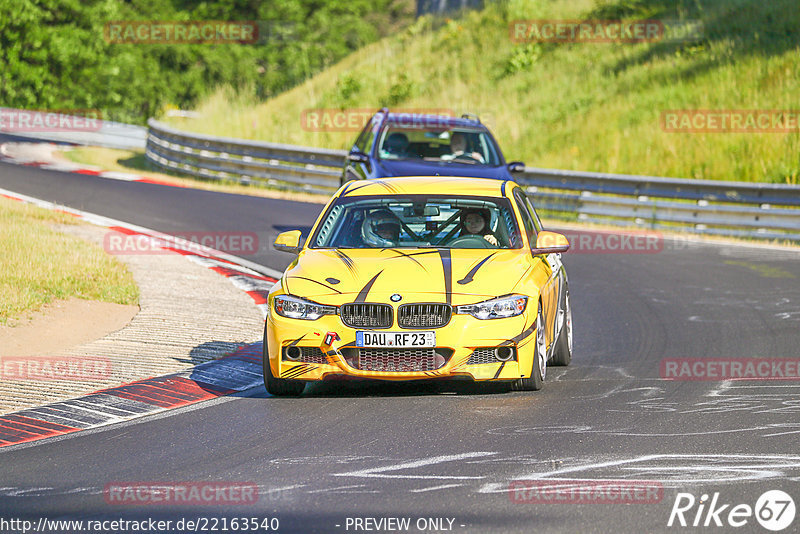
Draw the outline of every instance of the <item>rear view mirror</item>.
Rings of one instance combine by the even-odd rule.
[[[542,231],[538,234],[535,248],[531,249],[534,255],[566,252],[570,246],[568,240],[564,235],[558,233],[547,231]]]
[[[403,214],[404,218],[417,217],[436,217],[440,215],[439,207],[434,205],[419,205],[415,204],[414,206],[408,206],[404,207]]]
[[[509,172],[515,173],[520,172],[524,172],[525,168],[525,164],[522,162],[518,161],[514,161],[507,164],[507,169],[508,167]]]
[[[299,253],[302,248],[300,245],[301,231],[299,230],[293,230],[291,231],[283,232],[278,235],[273,245],[276,250],[295,254]]]

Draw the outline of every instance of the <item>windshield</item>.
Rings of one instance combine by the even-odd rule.
[[[421,247],[491,249],[521,248],[522,244],[516,220],[509,202],[504,198],[435,196],[396,198],[385,197],[359,197],[338,199],[328,211],[311,241],[310,248],[416,248]]]
[[[388,160],[420,160],[438,162],[493,166],[500,166],[500,158],[491,138],[485,130],[464,128],[427,127],[414,127],[390,123],[381,131],[378,158]]]

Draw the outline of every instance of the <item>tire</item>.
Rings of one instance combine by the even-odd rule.
[[[534,359],[530,377],[517,379],[512,384],[512,390],[517,391],[535,391],[540,390],[543,386],[546,373],[546,349],[545,322],[543,316],[542,304],[539,302],[536,327],[536,339],[534,343]]]
[[[267,340],[266,323],[263,342],[262,365],[263,378],[266,390],[270,395],[277,396],[299,396],[303,391],[305,387],[305,382],[296,380],[287,380],[274,377],[271,368],[269,361],[269,354]]]
[[[568,285],[565,290],[564,309],[564,323],[556,343],[553,357],[551,361],[554,366],[568,366],[571,362],[573,347],[572,317]]]

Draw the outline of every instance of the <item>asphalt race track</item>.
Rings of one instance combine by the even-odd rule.
[[[521,393],[464,384],[323,384],[308,388],[301,399],[270,398],[262,388],[130,423],[0,451],[0,518],[140,518],[278,518],[280,532],[356,532],[356,518],[410,518],[409,532],[659,532],[703,530],[666,526],[678,493],[718,495],[718,503],[731,505],[718,516],[725,526],[702,531],[768,532],[752,517],[738,530],[727,524],[729,510],[741,503],[753,507],[764,491],[781,489],[800,502],[800,382],[788,380],[697,381],[659,379],[661,361],[670,358],[798,358],[800,348],[800,253],[760,248],[667,241],[658,253],[630,254],[565,253],[574,313],[575,351],[570,368],[549,368],[543,391]],[[269,239],[282,229],[311,225],[322,205],[299,203],[111,180],[0,163],[0,184],[2,188],[167,232],[206,231],[264,232],[260,253],[247,259],[282,270],[292,257],[269,249]],[[113,482],[239,481],[258,485],[257,503],[240,506],[123,506],[106,504],[104,488]],[[664,489],[657,502],[635,503],[516,502],[509,488],[513,481],[539,478],[656,481]],[[691,526],[699,506],[684,515]],[[797,531],[800,519],[784,532]]]

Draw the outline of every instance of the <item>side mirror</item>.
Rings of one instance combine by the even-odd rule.
[[[524,172],[525,168],[525,164],[522,162],[518,161],[514,161],[507,164],[507,169],[508,167],[509,172],[515,173],[520,172]]]
[[[532,249],[532,253],[535,255],[555,253],[561,253],[565,252],[569,249],[570,245],[567,239],[564,235],[558,233],[547,231],[541,231],[538,235],[536,243],[536,247]]]
[[[294,254],[298,254],[302,250],[302,246],[300,245],[301,231],[299,230],[293,230],[291,231],[283,232],[278,235],[273,245],[275,249],[280,251]]]
[[[365,153],[358,151],[352,151],[347,156],[347,160],[351,162],[358,163],[369,164],[369,157]]]

